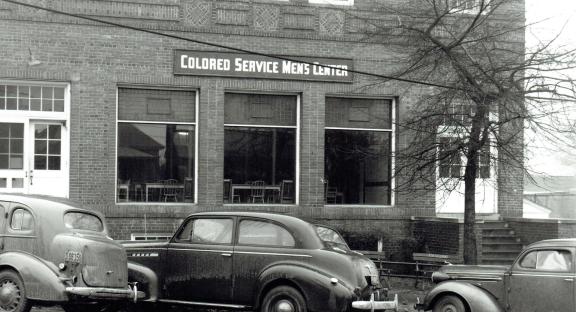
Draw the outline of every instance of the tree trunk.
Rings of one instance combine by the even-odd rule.
[[[477,250],[476,237],[475,191],[476,180],[477,162],[468,158],[464,180],[465,180],[464,203],[464,235],[463,248],[464,264],[477,264]],[[471,154],[478,154],[476,153],[468,153]]]

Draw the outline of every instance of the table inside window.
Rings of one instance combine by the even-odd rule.
[[[237,190],[243,190],[260,189],[264,189],[264,192],[271,190],[272,191],[280,193],[280,185],[271,185],[255,186],[248,184],[232,184],[231,189],[231,193],[232,197],[230,198],[234,198],[234,195],[238,195],[236,193]]]
[[[159,190],[166,188],[184,189],[184,185],[182,184],[171,185],[167,185],[163,183],[155,182],[151,183],[145,183],[145,198],[147,203],[149,200],[149,196],[150,190],[157,189],[161,189]]]

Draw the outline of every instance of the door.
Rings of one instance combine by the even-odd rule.
[[[575,312],[574,263],[574,250],[567,248],[548,248],[527,251],[514,265],[509,277],[509,288],[508,301],[510,305],[510,311],[515,312]]]
[[[279,224],[263,219],[243,219],[239,222],[238,229],[238,237],[236,246],[234,252],[234,297],[235,303],[246,305],[252,305],[255,293],[257,292],[259,284],[259,278],[264,270],[277,262],[307,262],[310,257],[301,249],[296,248],[296,242],[292,234],[285,228]]]
[[[172,300],[211,303],[230,303],[232,296],[232,279],[233,247],[232,243],[234,218],[203,217],[188,220],[170,244],[166,254],[164,283],[166,290],[165,299]]]
[[[30,147],[27,159],[29,169],[25,173],[27,184],[27,190],[29,194],[39,194],[63,197],[68,197],[68,167],[67,134],[66,130],[62,122],[46,121],[30,121],[29,126],[29,137],[27,141]]]
[[[10,121],[0,121],[0,192],[10,192],[27,193],[26,175],[28,164],[26,161],[26,148],[25,139],[27,132],[27,119],[12,118]]]

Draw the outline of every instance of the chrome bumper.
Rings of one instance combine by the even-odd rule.
[[[374,294],[372,294],[369,301],[353,301],[351,306],[355,309],[364,310],[376,311],[374,310],[389,310],[398,311],[398,295],[396,294],[393,301],[374,301]]]
[[[145,293],[137,290],[135,286],[123,289],[113,288],[89,287],[66,287],[66,293],[92,299],[130,299],[136,301],[141,298],[145,297]]]

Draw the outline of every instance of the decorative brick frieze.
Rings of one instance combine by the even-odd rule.
[[[148,2],[144,3],[134,2],[103,1],[89,0],[61,0],[61,1],[51,1],[51,8],[69,13],[93,16],[127,18],[151,20],[172,21],[178,21],[180,6],[175,4],[153,3]]]
[[[262,5],[258,5],[254,7],[254,27],[256,30],[271,31],[277,31],[279,27],[280,13],[280,9],[276,6]]]
[[[320,33],[334,35],[339,35],[343,34],[345,21],[346,20],[345,15],[343,11],[333,10],[324,10],[319,13],[319,27]]]
[[[189,0],[182,3],[182,19],[184,24],[197,27],[201,27],[210,25],[211,18],[212,12],[211,4],[207,2],[201,1],[193,1]]]
[[[309,8],[301,9],[291,8],[283,11],[282,17],[282,28],[290,30],[306,30],[313,31],[317,29],[317,15],[315,11]]]
[[[219,4],[214,3],[212,13],[214,18],[215,24],[226,25],[245,26],[249,26],[251,23],[251,11],[249,6],[245,5],[241,5]]]

